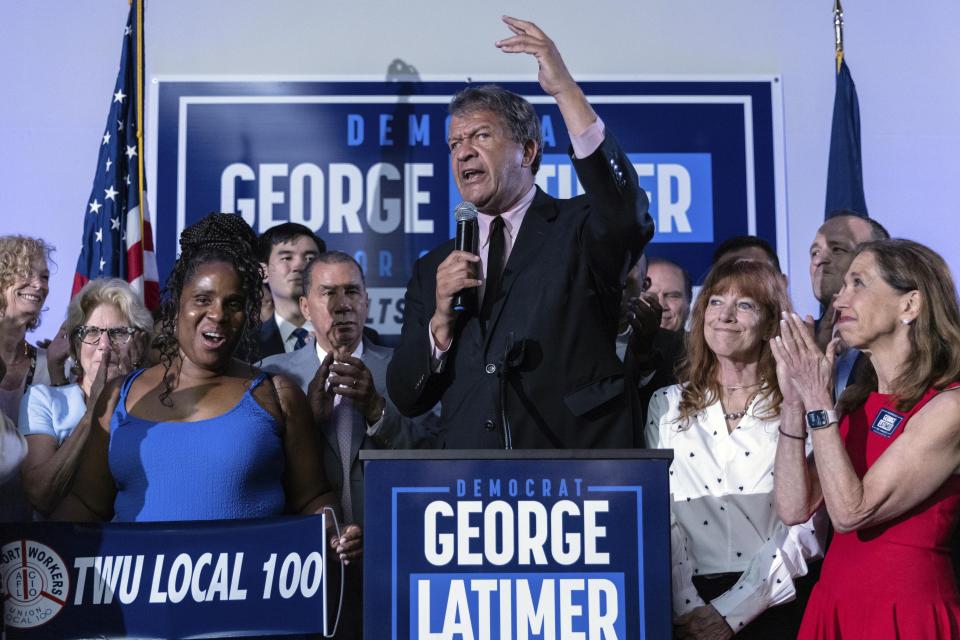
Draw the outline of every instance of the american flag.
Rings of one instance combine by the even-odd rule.
[[[127,281],[140,293],[148,309],[156,309],[159,305],[159,285],[151,225],[147,208],[143,145],[141,134],[143,66],[142,14],[143,0],[133,0],[124,33],[119,71],[101,144],[93,187],[85,208],[82,250],[77,265],[72,294],[76,293],[88,280],[100,277],[117,277]]]

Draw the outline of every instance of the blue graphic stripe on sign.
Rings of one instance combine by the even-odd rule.
[[[577,633],[592,639],[603,640],[626,638],[626,611],[619,599],[624,592],[624,574],[614,572],[552,572],[545,573],[415,573],[410,575],[410,607],[411,615],[409,637],[424,640],[466,637],[481,639],[533,637],[548,638],[568,638]]]
[[[408,493],[450,493],[450,487],[396,487],[392,488],[391,531],[391,555],[392,559],[391,568],[391,594],[397,594],[397,560],[398,556],[397,515],[397,500],[399,494]],[[392,639],[397,640],[397,622],[398,604],[395,599],[391,598]]]
[[[642,502],[643,486],[599,486],[589,485],[586,490],[591,493],[616,492],[633,492],[636,496],[637,520],[637,554],[638,576],[644,576],[643,557],[643,538],[644,540]],[[646,636],[646,619],[644,603],[644,585],[641,579],[638,588],[638,605],[640,625],[640,639],[643,640]]]

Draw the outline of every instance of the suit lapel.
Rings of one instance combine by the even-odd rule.
[[[520,274],[540,255],[546,235],[550,228],[550,224],[557,215],[555,200],[537,187],[537,193],[523,220],[519,233],[503,272],[500,297],[494,303],[484,339],[484,351],[489,345],[489,341],[494,331],[515,283]]]

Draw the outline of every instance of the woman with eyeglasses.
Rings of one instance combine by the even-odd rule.
[[[79,383],[62,386],[34,385],[28,389],[20,410],[18,424],[28,443],[27,456],[20,469],[26,493],[35,510],[45,516],[52,514],[71,486],[93,423],[96,403],[106,383],[140,366],[153,323],[151,315],[128,284],[120,279],[95,279],[85,285],[70,302],[64,329],[69,339],[70,354],[77,364],[74,372]]]

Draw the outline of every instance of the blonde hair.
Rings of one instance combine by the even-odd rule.
[[[130,325],[142,331],[147,345],[153,330],[153,319],[151,313],[146,308],[138,295],[127,282],[117,278],[98,278],[88,282],[71,300],[68,307],[65,325],[66,335],[70,337],[70,351],[73,358],[79,362],[77,355],[77,341],[73,338],[76,328],[83,325],[94,309],[103,304],[111,305],[118,309]]]
[[[50,263],[50,254],[56,249],[42,239],[19,235],[0,236],[0,292],[4,292],[13,285],[18,276],[26,276],[30,273],[33,261],[38,257],[43,258],[44,262]],[[6,297],[0,294],[0,318],[6,313]],[[40,314],[28,324],[27,329],[32,331],[40,325]]]

